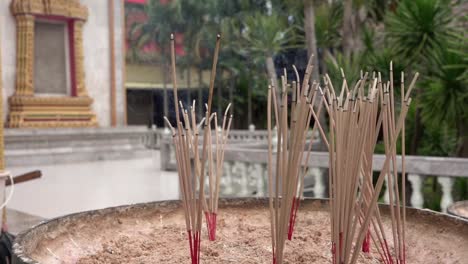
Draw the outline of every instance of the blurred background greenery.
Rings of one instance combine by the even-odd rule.
[[[189,74],[200,74],[211,67],[211,56],[216,35],[219,31],[223,37],[215,95],[215,107],[219,111],[232,101],[234,105],[234,129],[246,129],[250,123],[261,129],[266,125],[263,113],[266,105],[267,86],[270,80],[275,84],[284,67],[289,77],[293,77],[292,64],[303,74],[309,55],[315,54],[314,80],[319,80],[322,74],[328,73],[334,82],[341,82],[340,68],[343,68],[349,83],[355,81],[359,76],[360,70],[381,72],[388,79],[389,63],[393,60],[395,80],[399,80],[401,71],[405,72],[406,80],[410,79],[416,71],[421,75],[413,95],[414,100],[406,122],[406,148],[409,155],[468,157],[468,49],[466,32],[468,27],[468,5],[465,1],[432,0],[244,0],[149,0],[145,5],[126,4],[126,15],[130,16],[134,11],[143,12],[147,18],[143,21],[127,21],[128,49],[126,62],[151,63],[162,65],[161,70],[167,71],[169,56],[169,36],[172,31],[183,35],[183,45],[177,66]],[[439,210],[441,189],[434,177],[425,181],[424,191],[426,207]],[[468,199],[467,179],[457,178],[454,187],[454,200]],[[202,99],[207,88],[200,84],[198,95],[188,95],[190,99]],[[156,43],[160,47],[153,52],[139,52],[150,43]],[[166,102],[168,94],[164,91]]]

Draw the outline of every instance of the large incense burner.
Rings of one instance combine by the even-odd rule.
[[[185,222],[182,208],[179,201],[169,201],[118,207],[75,214],[45,222],[18,236],[14,246],[14,255],[13,263],[23,264],[42,263],[52,264],[63,263],[190,263],[190,254],[187,247]],[[267,199],[247,199],[220,200],[219,207],[217,241],[208,241],[206,229],[202,229],[202,237],[200,263],[271,263],[271,240]],[[468,258],[468,222],[462,219],[426,210],[419,210],[407,208],[407,263],[464,263]],[[285,263],[330,263],[332,256],[330,249],[330,227],[327,200],[306,200],[301,203],[293,239],[285,243]],[[370,253],[361,253],[357,263],[381,263],[375,244],[371,242]],[[384,227],[387,231],[392,230],[388,207],[380,205]]]
[[[419,74],[414,74],[409,86],[405,85],[405,74],[401,73],[398,88],[394,83],[392,62],[389,71],[389,80],[384,80],[380,72],[361,72],[360,79],[353,85],[349,85],[343,71],[341,89],[336,89],[327,73],[322,82],[309,80],[313,68],[311,56],[303,80],[293,64],[296,80],[288,84],[286,73],[281,77],[281,87],[269,86],[266,115],[268,131],[268,199],[249,199],[219,200],[219,191],[225,147],[232,119],[227,105],[222,122],[211,107],[221,35],[217,35],[210,81],[208,101],[204,119],[198,120],[196,116],[196,102],[187,106],[178,100],[174,36],[171,34],[171,59],[175,114],[175,118],[164,117],[171,131],[177,164],[182,202],[164,202],[107,209],[68,216],[45,223],[20,236],[14,246],[16,263],[71,263],[86,264],[109,263],[269,263],[277,264],[312,263],[354,264],[359,263],[409,264],[420,263],[465,263],[468,258],[468,223],[464,220],[428,211],[406,209],[405,120],[411,101],[411,93]],[[304,199],[304,176],[310,168],[302,163],[310,159],[311,145],[304,151],[310,127],[313,134],[318,130],[329,154],[329,201]],[[384,146],[385,160],[378,177],[374,180],[373,157],[378,141]],[[378,202],[385,179],[387,180],[390,202],[388,206],[380,206]],[[328,117],[328,133],[318,117],[323,109]],[[277,127],[276,143],[273,142],[273,126]],[[395,89],[400,89],[399,96],[395,96]],[[397,144],[401,144],[401,151],[397,151]]]

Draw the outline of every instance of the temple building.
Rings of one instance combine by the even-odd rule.
[[[13,128],[89,127],[98,127],[121,126],[126,124],[125,68],[124,31],[124,2],[120,0],[99,1],[91,0],[0,0],[0,46],[2,50],[3,110],[6,127]]]

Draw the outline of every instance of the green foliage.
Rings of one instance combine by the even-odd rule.
[[[263,61],[266,57],[270,57],[287,48],[292,48],[288,44],[292,42],[293,40],[292,28],[288,27],[287,18],[274,13],[270,15],[267,15],[257,12],[250,15],[245,16],[242,25],[243,27],[240,36],[242,39],[244,49],[239,50],[243,55],[252,54],[263,57]]]
[[[450,128],[456,128],[458,123],[468,121],[468,82],[466,76],[468,67],[466,58],[451,49],[442,49],[435,52],[432,56],[431,65],[433,66],[431,72],[426,78],[424,83],[425,89],[421,102],[423,103],[423,118],[425,123],[435,126],[442,123],[446,123]],[[459,52],[462,47],[458,47]]]
[[[450,7],[445,0],[404,0],[399,3],[395,13],[388,13],[385,26],[387,37],[391,46],[395,49],[395,53],[405,60],[408,65],[415,63],[422,63],[432,56],[434,51],[443,47],[447,40],[453,36],[454,31],[451,25],[453,18]]]
[[[424,202],[423,208],[429,208],[433,210],[439,211],[441,210],[440,203],[442,195],[442,191],[440,186],[437,182],[437,178],[431,176],[426,178],[423,184],[422,190]]]
[[[352,86],[359,80],[363,59],[362,55],[360,53],[356,53],[352,54],[348,59],[341,53],[337,53],[334,58],[326,58],[325,61],[328,70],[328,74],[336,91],[341,89],[342,79],[341,72],[342,68],[348,84],[348,86]]]
[[[341,36],[340,33],[340,29],[342,25],[343,9],[342,4],[335,2],[330,5],[325,3],[323,3],[315,9],[315,26],[317,47],[322,48],[337,48],[340,43]]]
[[[145,29],[144,32],[150,33],[151,38],[163,46],[167,46],[170,40],[170,34],[174,32],[182,32],[185,26],[184,22],[184,18],[182,12],[182,1],[170,1],[165,4],[161,4],[159,0],[149,0],[146,8],[146,12],[148,15],[148,23],[142,25]]]
[[[393,62],[393,74],[395,90],[395,94],[396,98],[400,98],[401,93],[400,87],[401,73],[406,70],[401,60],[395,60],[396,56],[395,56],[390,48],[384,48],[376,52],[368,52],[362,64],[365,65],[365,70],[370,73],[374,72],[377,73],[381,73],[382,79],[385,80],[390,80],[390,63]],[[407,83],[411,80],[408,74],[404,76]],[[406,83],[406,87],[409,85]]]

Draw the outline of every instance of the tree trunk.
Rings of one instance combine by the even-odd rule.
[[[313,64],[314,66],[312,74],[312,80],[320,81],[319,78],[319,72],[318,55],[316,43],[315,24],[315,17],[313,1],[311,0],[304,0],[304,25],[306,37],[307,49],[309,58],[314,53]],[[323,129],[326,131],[328,127],[325,115],[325,111],[322,110],[319,117],[319,121]],[[320,150],[325,150],[326,146],[322,140],[320,140],[320,144],[319,146]],[[317,104],[321,101],[317,100],[316,102]]]
[[[307,48],[308,56],[309,57],[314,54],[313,64],[314,66],[312,74],[312,80],[319,80],[319,72],[318,55],[316,43],[315,24],[315,18],[313,2],[312,0],[304,0],[304,24],[306,39]]]
[[[199,84],[198,91],[198,97],[197,101],[196,106],[198,112],[198,116],[201,118],[203,116],[203,112],[202,111],[204,106],[203,103],[203,82],[202,78],[203,76],[202,72],[203,73],[201,68],[199,68],[198,71]]]
[[[459,123],[458,134],[459,142],[457,148],[457,155],[458,157],[467,158],[468,156],[468,125],[466,121],[460,120]]]
[[[186,98],[187,102],[187,109],[191,103],[191,66],[190,64],[187,70],[187,94]]]
[[[218,116],[222,116],[222,94],[221,85],[219,85],[219,80],[218,83],[216,90],[217,90],[217,114]],[[221,74],[220,74],[221,76],[223,75]]]
[[[277,89],[279,89],[278,79],[274,63],[273,58],[272,56],[267,56],[266,60],[266,64],[268,77],[273,85]]]
[[[279,86],[278,79],[274,63],[273,58],[272,56],[267,56],[266,61],[266,65],[267,69],[268,77],[273,85],[276,92],[277,98],[276,96],[277,101],[277,105],[279,108],[281,100],[280,96],[279,96],[281,92],[281,88]],[[250,108],[249,111],[251,110]]]
[[[408,154],[415,155],[416,155],[418,150],[419,146],[423,133],[423,129],[421,121],[421,108],[419,107],[417,107],[415,113],[415,122],[413,136],[410,148],[410,153]]]
[[[250,86],[249,86],[247,90],[248,108],[248,114],[247,129],[251,123],[252,125],[252,90]]]
[[[235,79],[234,75],[231,73],[230,79],[229,82],[229,102],[233,104],[234,98]]]
[[[352,0],[346,0],[344,5],[343,24],[343,33],[342,46],[344,53],[345,56],[349,58],[351,51],[353,48],[353,30],[352,26],[353,22],[352,14],[353,2]]]
[[[163,97],[164,115],[168,118],[169,118],[168,113],[168,101],[167,82],[167,69],[165,61],[165,59],[162,64],[163,76]],[[166,126],[165,122],[164,121],[164,126]]]

